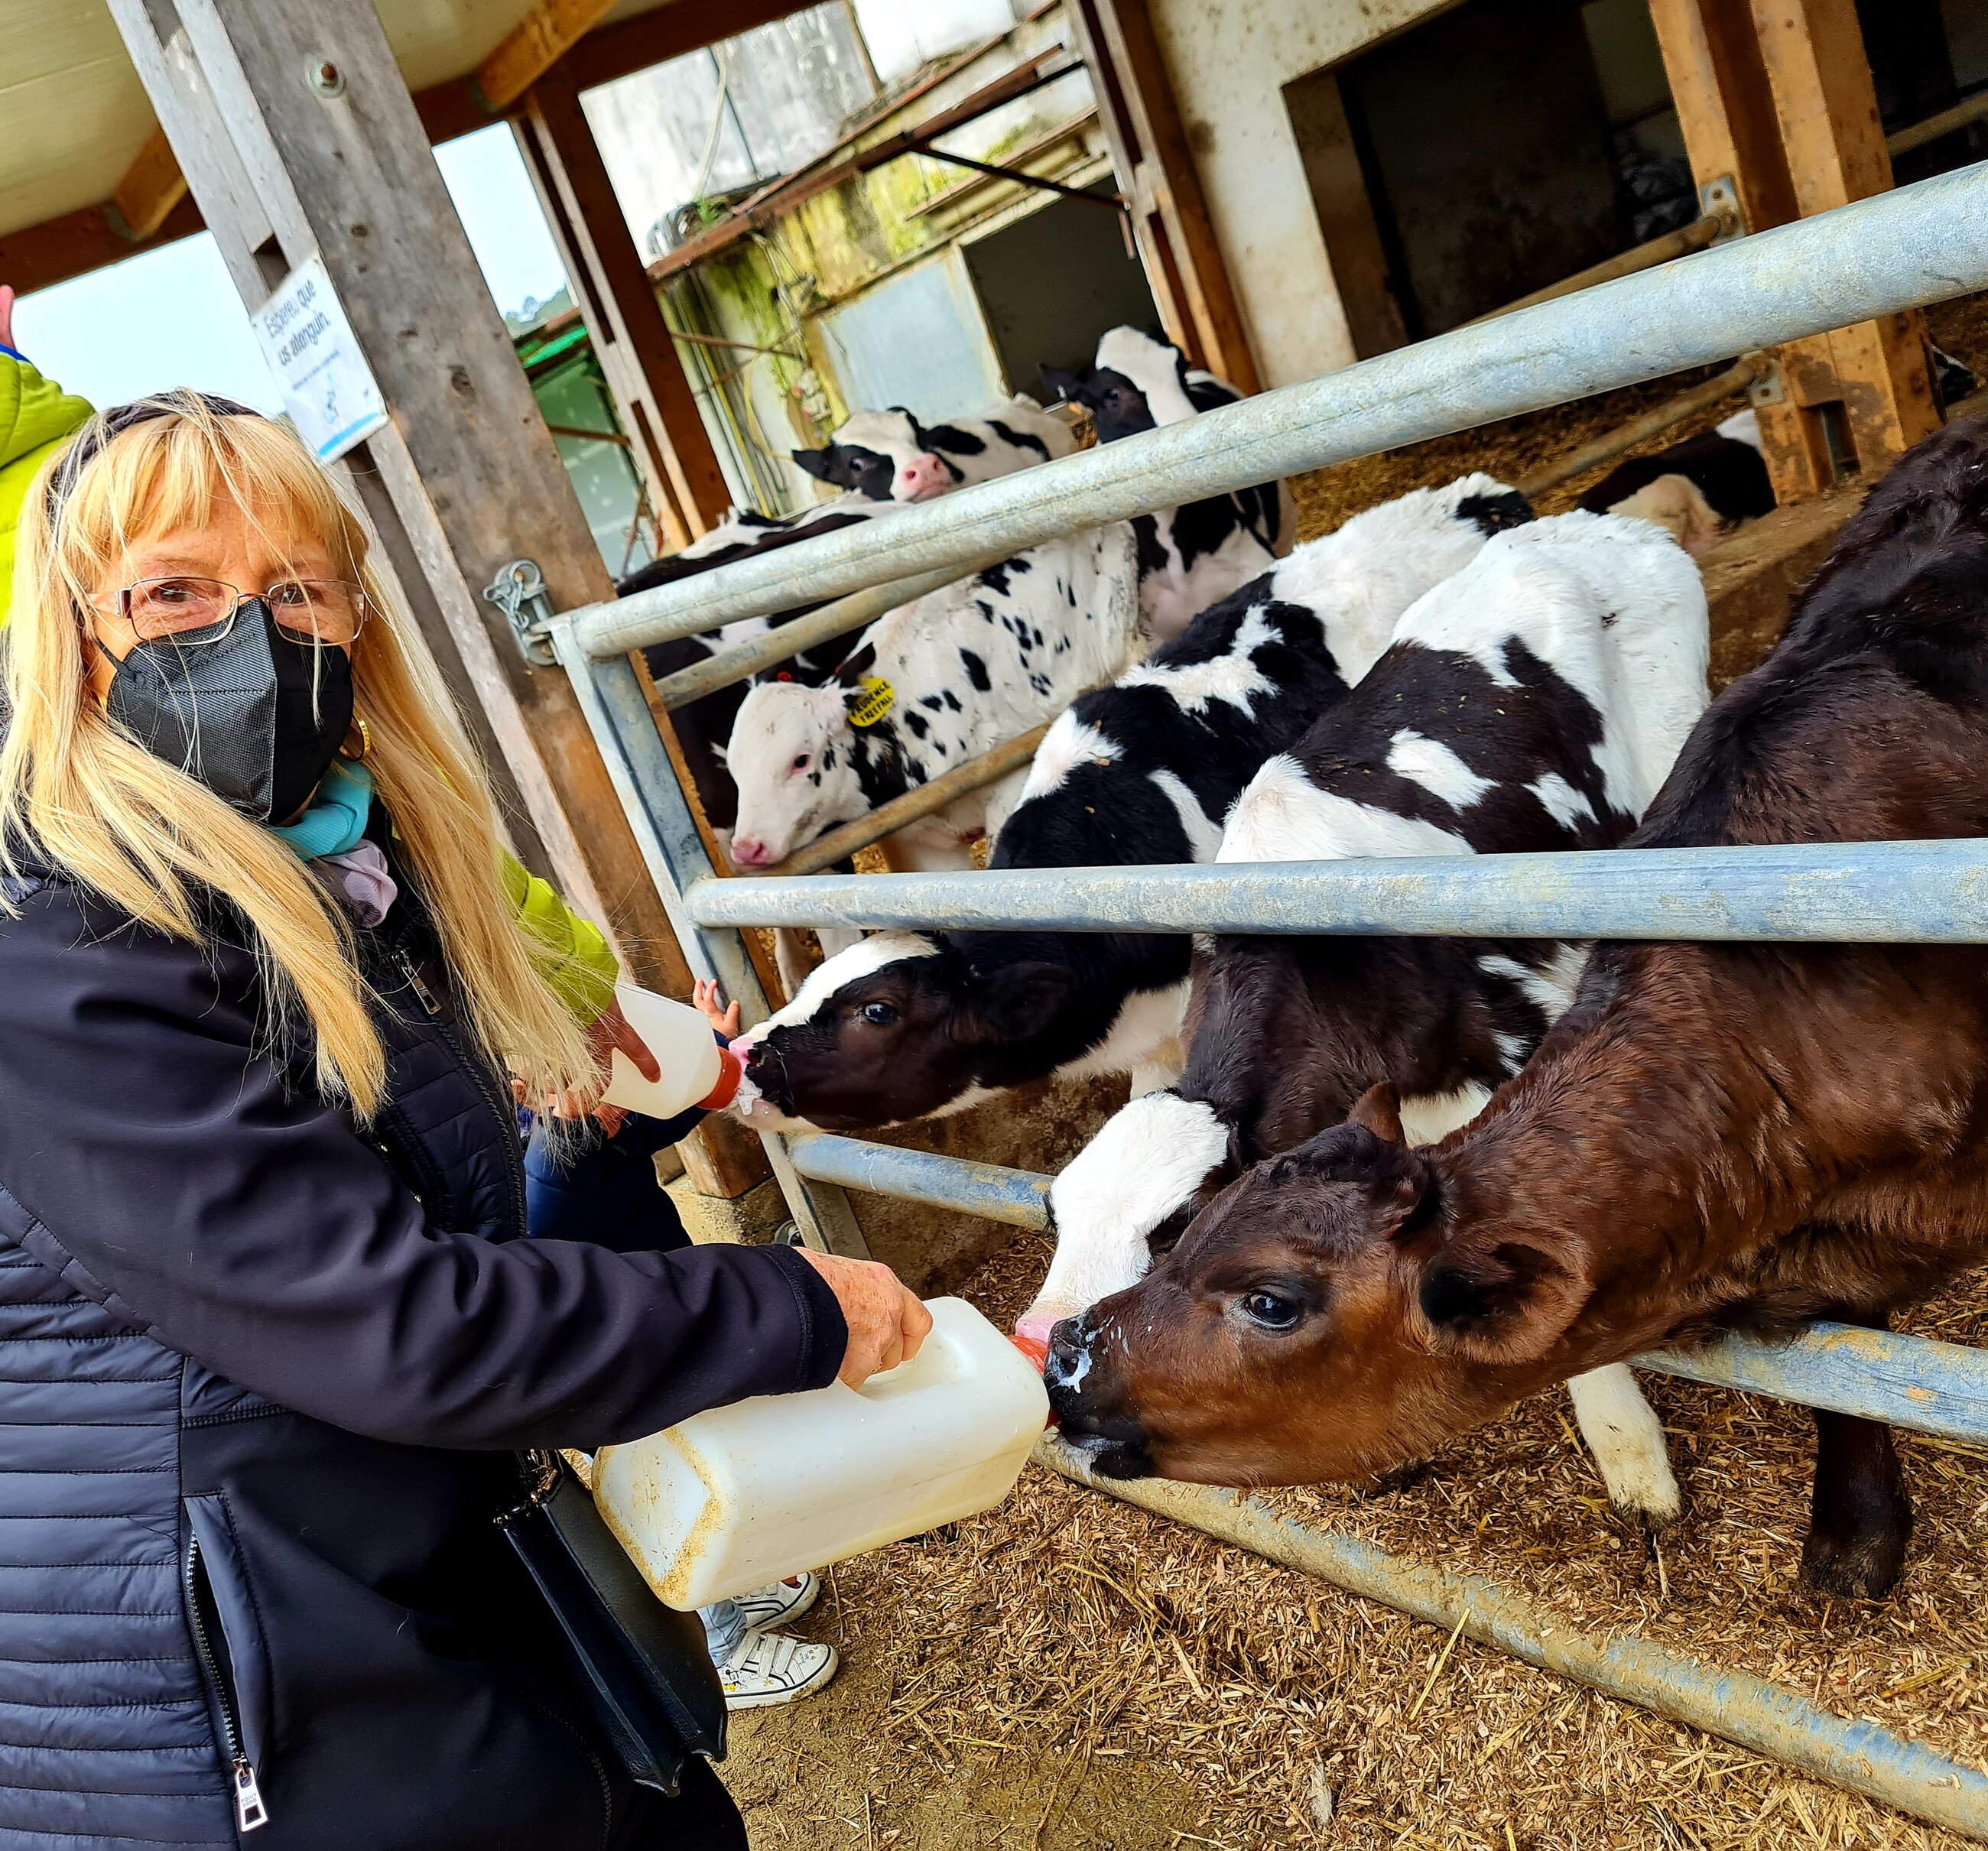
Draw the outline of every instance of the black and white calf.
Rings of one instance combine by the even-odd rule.
[[[1405,616],[1388,652],[1348,696],[1326,711],[1294,752],[1270,759],[1231,811],[1216,859],[1236,863],[1610,847],[1632,830],[1706,703],[1707,613],[1698,569],[1670,538],[1642,521],[1576,512],[1500,535]],[[1205,1202],[1245,1168],[1338,1123],[1371,1086],[1393,1083],[1411,1141],[1434,1142],[1473,1117],[1497,1086],[1517,1072],[1572,998],[1585,947],[1435,937],[1214,937],[1196,947],[1188,1016],[1191,1049],[1179,1086],[1132,1100],[1058,1177],[1050,1197],[1059,1245],[1043,1290],[1018,1328],[1040,1341],[1056,1322],[1134,1283]],[[1625,1370],[1615,1369],[1576,1389],[1577,1410],[1617,1501],[1661,1522],[1675,1515],[1678,1498],[1654,1420]]]
[[[1756,414],[1750,408],[1723,421],[1716,429],[1647,456],[1629,458],[1581,497],[1577,505],[1582,510],[1645,518],[1664,528],[1696,558],[1739,525],[1773,511],[1776,503],[1760,446]]]
[[[974,417],[926,427],[904,407],[854,414],[822,448],[791,451],[793,461],[815,478],[875,502],[918,502],[1073,452],[1076,441],[1068,426],[1024,394]]]
[[[1200,611],[1251,581],[1290,551],[1295,536],[1295,514],[1288,487],[1278,481],[1134,518],[1133,526],[1138,536],[1142,607],[1155,643],[1179,634]],[[1240,394],[1211,374],[1189,367],[1180,350],[1131,327],[1119,327],[1100,338],[1094,366],[1080,373],[1043,367],[1044,384],[1090,411],[1100,442],[1108,443],[1236,402]]]
[[[1270,755],[1286,749],[1381,656],[1401,613],[1429,588],[1468,563],[1491,533],[1531,518],[1521,497],[1479,475],[1437,491],[1421,490],[1360,515],[1197,618],[1188,630],[1107,688],[1085,695],[1057,719],[1036,755],[1019,801],[999,833],[992,861],[1002,868],[1139,864],[1212,860],[1228,809]],[[1184,934],[877,934],[821,966],[788,1006],[739,1040],[749,1063],[739,1108],[751,1123],[850,1130],[955,1111],[1001,1089],[1057,1075],[1125,1072],[1141,1089],[1177,1078],[1190,943]]]
[[[1080,694],[1112,679],[1144,654],[1130,529],[1118,523],[1033,549],[890,613],[868,629],[831,682],[816,689],[794,683],[761,683],[747,693],[734,726],[726,760],[741,795],[731,855],[740,869],[767,867],[831,826],[853,819],[1051,718]],[[1021,772],[966,796],[891,839],[912,866],[970,867],[972,842],[996,830],[1026,775]]]
[[[794,452],[811,474],[843,485],[845,493],[795,515],[772,517],[743,509],[688,546],[622,579],[617,587],[622,596],[691,578],[746,557],[784,547],[890,514],[958,486],[993,478],[1071,452],[1074,441],[1066,424],[1023,396],[982,415],[927,429],[904,410],[858,414],[842,427],[827,450]],[[722,763],[724,741],[735,724],[746,689],[735,684],[678,710],[674,717],[678,740],[708,818],[721,831],[732,828],[736,813],[736,787]],[[793,620],[817,606],[806,604],[769,617],[748,619],[651,647],[644,652],[651,673],[659,680]],[[829,679],[848,653],[843,639],[833,639],[766,671],[768,676],[816,687]],[[917,491],[893,494],[901,477]]]

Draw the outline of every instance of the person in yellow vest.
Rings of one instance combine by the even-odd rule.
[[[44,377],[15,346],[11,319],[16,293],[10,286],[0,283],[0,627],[5,624],[12,600],[15,531],[29,486],[42,465],[93,415],[91,404]]]

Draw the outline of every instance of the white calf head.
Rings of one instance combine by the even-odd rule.
[[[874,501],[920,502],[945,493],[963,480],[962,470],[936,448],[934,441],[909,411],[901,407],[884,410],[858,412],[836,431],[830,443],[823,448],[792,451],[793,458],[808,473],[833,485],[858,492]]]
[[[814,690],[795,683],[773,682],[751,687],[740,705],[727,749],[726,765],[738,788],[738,809],[731,850],[735,865],[748,870],[769,866],[831,826],[864,814],[869,808],[850,757],[854,735],[847,719],[846,690],[837,686]]]
[[[1057,1178],[1050,1194],[1058,1244],[1043,1288],[1016,1326],[1018,1334],[1044,1343],[1055,1323],[1138,1282],[1151,1263],[1148,1237],[1177,1213],[1197,1207],[1204,1184],[1225,1166],[1229,1153],[1229,1131],[1209,1105],[1165,1090],[1134,1099],[1114,1116]]]

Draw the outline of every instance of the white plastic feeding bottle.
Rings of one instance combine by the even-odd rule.
[[[1047,1397],[1036,1370],[993,1326],[963,1300],[947,1297],[928,1302],[934,1326],[915,1358],[854,1390],[838,1382],[820,1390],[756,1398],[702,1414],[647,1439],[602,1448],[594,1461],[593,1494],[604,1519],[661,1600],[688,1610],[869,1550],[990,1508],[1009,1493],[1047,1418]]]
[[[610,1083],[603,1097],[605,1103],[658,1119],[670,1119],[695,1106],[713,1110],[730,1103],[744,1069],[740,1058],[718,1043],[708,1018],[695,1008],[629,984],[616,986],[616,995],[627,1021],[654,1055],[661,1069],[661,1081],[651,1083],[620,1049],[612,1052]]]

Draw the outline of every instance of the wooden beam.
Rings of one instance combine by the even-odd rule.
[[[1733,181],[1744,229],[1754,232],[1790,221],[1800,215],[1749,0],[1649,0],[1651,15],[1695,177],[1701,186],[1723,178]]]
[[[566,54],[565,63],[574,82],[583,91],[810,8],[820,0],[668,0],[668,3],[622,21],[595,28]]]
[[[557,66],[535,85],[514,130],[600,363],[672,549],[681,547],[723,520],[731,495],[691,388],[634,242],[570,73]]]
[[[110,224],[108,205],[86,208],[0,236],[0,275],[24,295],[53,286],[198,232],[204,226],[198,208],[190,196],[181,200],[151,235],[134,243]]]
[[[1074,43],[1090,69],[1100,113],[1122,193],[1131,201],[1134,239],[1168,335],[1193,360],[1251,394],[1261,383],[1144,0],[1067,0]]]
[[[1874,83],[1852,0],[1753,0],[1752,13],[1800,217],[1810,215],[1892,188],[1893,173],[1879,117]]]
[[[1753,0],[1752,12],[1800,216],[1811,215],[1891,188],[1893,174],[1854,0]],[[1942,414],[1928,369],[1924,316],[1915,312],[1859,325],[1790,346],[1781,356],[1787,392],[1806,420],[1822,423],[1839,449],[1845,435],[1865,481],[1872,482],[1904,450],[1939,427]],[[1815,448],[1812,436],[1802,445],[1804,457]]]
[[[1889,188],[1892,175],[1853,0],[1651,0],[1652,12],[1695,176],[1702,187],[1719,179],[1733,181],[1746,230],[1756,231]],[[1778,500],[1788,502],[1828,489],[1853,466],[1869,482],[1911,443],[1939,427],[1940,410],[1925,369],[1924,317],[1914,313],[1797,342],[1777,350],[1781,397],[1758,407],[1763,450]]]
[[[539,3],[478,66],[473,81],[486,109],[493,114],[501,113],[521,97],[611,9],[615,0],[539,0]]]
[[[110,224],[130,242],[141,242],[157,233],[188,192],[187,183],[163,128],[156,127],[116,188],[109,209]]]

